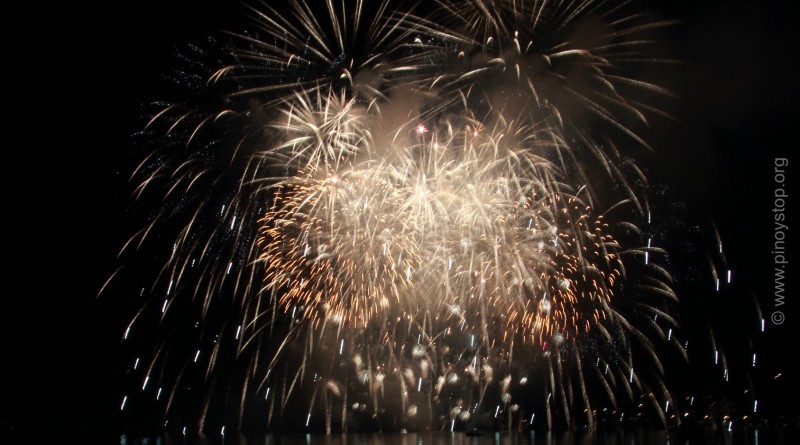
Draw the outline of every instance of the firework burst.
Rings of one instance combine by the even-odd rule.
[[[643,241],[648,212],[646,177],[617,147],[648,147],[636,131],[656,109],[631,98],[668,91],[628,74],[631,66],[660,61],[647,54],[652,31],[669,23],[651,21],[600,1],[441,1],[430,11],[408,10],[392,3],[326,1],[318,10],[302,2],[289,2],[285,13],[265,4],[252,8],[256,26],[252,32],[233,34],[225,65],[211,73],[203,95],[214,100],[164,105],[148,124],[146,135],[160,135],[158,147],[136,169],[137,195],[161,197],[162,209],[128,245],[143,249],[172,235],[168,256],[124,338],[146,340],[146,320],[157,320],[155,354],[147,361],[145,383],[155,379],[167,418],[205,428],[223,421],[343,431],[360,428],[458,428],[536,423],[549,429],[594,424],[597,405],[621,411],[645,397],[662,423],[673,398],[664,384],[660,350],[681,351],[671,307],[677,301],[670,274],[653,260],[661,250]],[[202,409],[190,416],[183,407],[196,391],[202,394]],[[235,414],[213,414],[233,405]],[[299,424],[292,411],[299,409],[305,414]]]

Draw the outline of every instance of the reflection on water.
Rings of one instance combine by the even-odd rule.
[[[745,429],[732,432],[722,432],[704,431],[691,436],[680,435],[670,432],[643,428],[629,431],[583,432],[558,432],[500,433],[488,432],[473,436],[464,433],[436,432],[410,433],[405,434],[393,433],[371,433],[326,435],[322,434],[290,434],[193,436],[165,435],[153,437],[141,437],[121,436],[120,445],[588,445],[593,444],[616,445],[653,444],[675,445],[692,444],[708,444],[721,445],[734,444],[755,445],[800,443],[794,441],[797,437],[788,437],[783,431],[775,430]]]

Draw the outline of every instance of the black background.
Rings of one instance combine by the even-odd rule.
[[[170,85],[161,78],[168,69],[176,46],[199,40],[220,29],[240,29],[246,22],[245,10],[238,2],[177,0],[169,2],[149,0],[92,5],[46,6],[8,18],[26,25],[7,41],[5,113],[6,197],[4,216],[7,251],[3,287],[3,381],[0,390],[0,420],[4,432],[23,429],[76,432],[118,429],[122,377],[118,345],[131,308],[112,298],[96,299],[99,289],[117,266],[116,254],[141,221],[132,214],[128,177],[139,158],[130,136],[144,125],[141,104],[164,97]],[[660,154],[660,175],[670,182],[674,194],[707,212],[717,224],[736,283],[757,297],[767,318],[772,310],[772,224],[773,157],[790,157],[788,180],[794,196],[798,126],[798,26],[792,14],[771,2],[747,1],[652,1],[648,7],[664,17],[684,21],[669,31],[669,46],[686,64],[670,82],[680,98],[675,113],[681,121],[664,131],[653,145]],[[790,364],[800,323],[796,294],[787,294],[785,324],[770,328],[760,343],[769,366],[784,373],[794,394],[799,394],[797,367]],[[789,208],[798,207],[792,195]]]

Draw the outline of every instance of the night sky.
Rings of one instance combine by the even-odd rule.
[[[111,295],[95,301],[99,289],[118,265],[116,256],[124,241],[140,226],[142,216],[132,211],[128,178],[140,157],[131,137],[145,123],[142,105],[168,95],[170,84],[163,79],[179,46],[199,41],[221,29],[238,29],[248,24],[244,7],[230,1],[145,0],[98,11],[82,4],[34,12],[29,32],[15,36],[16,44],[3,65],[15,81],[6,83],[6,112],[13,114],[6,128],[7,177],[6,238],[10,243],[2,309],[4,381],[0,393],[0,432],[46,426],[47,430],[64,432],[115,431],[120,427],[119,409],[125,357],[118,354],[119,341],[132,309],[130,301]],[[712,220],[717,224],[737,290],[718,303],[720,331],[731,336],[754,327],[740,325],[754,295],[767,319],[774,309],[772,264],[774,157],[788,157],[789,208],[796,207],[797,134],[798,68],[795,60],[800,51],[796,18],[786,10],[757,1],[650,1],[650,9],[663,17],[684,20],[668,32],[665,46],[686,64],[673,70],[666,81],[679,97],[671,110],[681,123],[659,122],[652,144],[660,156],[651,176],[665,184],[671,197],[689,206],[698,222]],[[788,393],[800,394],[798,367],[790,365],[800,330],[800,301],[789,291],[784,308],[786,323],[776,327],[767,320],[767,334],[755,337],[766,369],[784,373],[782,386],[771,386],[776,401],[797,415],[798,402],[786,403]],[[790,263],[795,263],[795,247],[789,247]],[[45,44],[33,44],[32,35],[45,40]],[[790,272],[789,289],[797,289]]]

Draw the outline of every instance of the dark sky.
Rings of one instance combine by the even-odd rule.
[[[4,67],[14,80],[6,82],[6,106],[12,117],[6,128],[7,179],[12,204],[6,207],[7,238],[12,242],[3,300],[4,367],[11,371],[0,390],[0,431],[44,422],[58,429],[77,431],[115,425],[120,398],[120,358],[115,355],[129,307],[105,300],[94,302],[98,289],[117,266],[116,255],[123,242],[138,226],[130,210],[128,177],[137,159],[129,136],[142,125],[140,104],[159,98],[167,86],[160,77],[168,69],[175,46],[199,40],[218,29],[237,29],[244,21],[244,8],[232,1],[146,1],[116,3],[104,10],[81,4],[31,12],[29,30],[18,35]],[[680,98],[674,111],[682,123],[664,129],[654,144],[661,154],[660,169],[675,195],[707,211],[718,225],[736,281],[757,297],[766,315],[771,312],[772,279],[771,264],[773,157],[790,157],[789,182],[796,183],[798,70],[795,59],[799,53],[796,19],[787,11],[760,1],[649,1],[652,10],[684,22],[668,32],[670,49],[687,63],[670,81]],[[762,343],[777,369],[785,365],[800,325],[800,303],[789,293],[786,323],[771,330]]]

